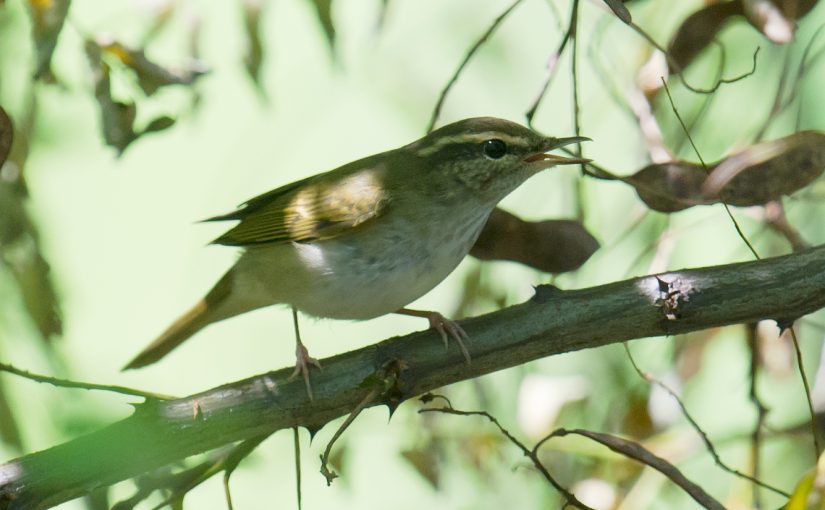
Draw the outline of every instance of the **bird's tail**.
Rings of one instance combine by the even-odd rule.
[[[155,363],[207,325],[235,315],[241,312],[228,313],[226,303],[231,291],[232,283],[231,270],[215,285],[211,291],[171,325],[156,339],[122,369],[125,370],[139,368]]]

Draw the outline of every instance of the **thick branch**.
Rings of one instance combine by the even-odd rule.
[[[783,323],[825,307],[825,246],[787,256],[751,262],[648,276],[581,290],[565,291],[541,286],[529,302],[461,322],[471,338],[472,365],[467,365],[454,342],[446,352],[436,333],[424,332],[398,337],[326,360],[323,372],[313,373],[315,401],[307,401],[302,381],[287,382],[291,368],[246,379],[179,400],[152,402],[139,406],[132,416],[103,429],[49,449],[16,459],[0,466],[0,509],[45,509],[93,490],[223,445],[298,425],[317,430],[330,420],[350,412],[374,387],[363,387],[362,381],[376,381],[375,373],[396,384],[381,397],[390,405],[439,387],[551,355],[643,337],[662,336],[763,319],[777,319]],[[403,370],[397,376],[387,377],[387,367]]]

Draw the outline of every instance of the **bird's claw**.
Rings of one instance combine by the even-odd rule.
[[[440,335],[444,343],[446,349],[448,346],[448,340],[450,336],[456,341],[468,365],[470,364],[471,358],[468,350],[463,340],[469,340],[469,336],[463,328],[456,322],[448,319],[438,312],[428,312],[426,316],[432,329],[436,330]]]
[[[288,379],[290,381],[294,380],[300,375],[302,376],[305,383],[307,394],[310,400],[314,400],[310,379],[310,365],[322,370],[320,362],[316,359],[310,356],[306,348],[303,344],[298,344],[296,347],[296,362],[295,369]]]

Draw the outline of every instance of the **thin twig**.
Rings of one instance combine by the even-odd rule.
[[[821,447],[819,440],[817,426],[817,421],[813,405],[810,386],[808,380],[804,366],[801,350],[799,343],[793,324],[787,329],[789,329],[792,338],[797,361],[800,375],[803,385],[810,416],[811,433],[815,449],[814,452],[814,461],[817,461]]]
[[[724,506],[706,492],[702,488],[685,477],[678,468],[666,460],[654,454],[638,443],[615,436],[581,429],[557,429],[543,439],[540,444],[554,437],[563,437],[567,435],[579,435],[590,439],[605,446],[611,450],[657,470],[681,488],[698,503],[708,510],[725,510]]]
[[[447,95],[457,80],[459,76],[477,50],[484,44],[503,21],[523,0],[515,0],[511,5],[496,18],[484,34],[473,45],[440,94],[427,128],[428,133],[432,131],[439,117],[442,107]]]
[[[296,486],[297,506],[298,510],[302,510],[302,495],[301,484],[302,486],[301,471],[300,446],[299,428],[297,426],[293,428],[293,439],[295,460],[296,482]]]
[[[333,471],[328,468],[328,462],[332,447],[346,429],[350,426],[360,413],[364,409],[376,399],[381,394],[381,387],[375,386],[367,394],[355,407],[335,432],[326,447],[321,457],[321,473],[326,479],[328,487],[338,475]]]
[[[525,456],[529,458],[535,467],[544,477],[566,500],[565,507],[569,504],[583,510],[594,510],[580,501],[569,491],[556,481],[543,464],[539,458],[537,453],[541,443],[537,444],[533,449],[529,449],[500,424],[497,419],[490,414],[484,411],[463,411],[455,409],[450,405],[446,407],[421,409],[417,412],[421,414],[435,412],[464,416],[481,416],[486,418],[497,427],[502,434],[522,451]]]
[[[569,23],[566,31],[556,51],[550,56],[546,65],[547,70],[544,81],[538,94],[525,114],[528,126],[533,128],[533,118],[539,106],[548,90],[556,71],[558,62],[569,40],[574,34],[577,18],[579,0],[574,0],[572,4]]]
[[[407,368],[406,363],[398,359],[391,359],[378,370],[362,381],[359,387],[371,387],[370,391],[356,404],[345,420],[336,431],[328,443],[321,457],[321,473],[326,478],[328,487],[338,475],[328,468],[328,462],[332,447],[337,440],[352,423],[360,413],[364,409],[377,401],[380,396],[392,395],[397,392],[400,374]]]
[[[756,71],[757,67],[757,57],[761,48],[757,46],[752,57],[753,62],[751,70],[732,78],[719,78],[711,88],[701,88],[693,86],[687,81],[684,75],[684,71],[667,50],[658,43],[640,27],[632,21],[629,25],[650,44],[655,48],[664,54],[669,64],[676,73],[683,85],[689,90],[698,94],[711,94],[717,91],[721,85],[735,83],[753,75]]]
[[[760,456],[762,436],[762,431],[767,416],[768,410],[759,397],[758,392],[758,380],[760,361],[760,345],[757,335],[757,323],[746,324],[747,330],[747,337],[748,345],[751,357],[750,364],[749,381],[750,379],[749,398],[755,407],[757,415],[754,428],[751,434],[750,449],[751,464],[754,478],[760,477],[761,467]],[[761,507],[761,497],[756,487],[753,487],[753,499],[754,505],[757,509]]]
[[[231,450],[227,456],[222,459],[218,467],[223,469],[224,473],[223,480],[223,484],[225,495],[229,510],[233,510],[229,482],[231,476],[240,463],[245,458],[266,439],[271,435],[267,433],[257,437],[244,441]]]
[[[580,105],[579,100],[578,65],[578,39],[577,35],[578,15],[578,9],[579,5],[578,0],[574,0],[572,7],[571,23],[570,32],[572,40],[571,70],[572,84],[573,106],[574,134],[579,137],[581,133]],[[577,212],[576,216],[580,220],[584,218],[584,184],[582,179],[577,179],[575,182],[577,200],[576,201]],[[583,152],[581,142],[575,143],[575,151],[578,158],[582,158]],[[580,163],[580,170],[583,176],[585,173],[585,162]]]
[[[718,97],[716,94],[705,94],[702,100],[702,103],[698,111],[688,124],[688,131],[693,132],[701,122],[713,103],[714,99]],[[722,78],[726,64],[727,58],[727,53],[723,44],[714,40],[713,42],[717,45],[720,51],[719,61],[716,74],[714,81],[718,83]],[[681,139],[673,152],[680,154],[684,146],[685,139]]]
[[[91,390],[104,391],[126,395],[139,397],[151,400],[173,400],[178,397],[151,392],[136,389],[118,385],[105,385],[101,384],[80,382],[32,373],[26,370],[20,369],[9,364],[0,362],[0,372],[6,372],[15,375],[40,383],[49,384],[58,387]]]
[[[709,169],[693,140],[691,135],[676,107],[665,79],[661,77],[662,82],[670,104],[675,115],[686,135],[690,144],[693,149],[706,173],[710,174]],[[743,241],[756,259],[761,258],[745,235],[731,211],[729,207],[720,192],[720,202],[723,206],[733,225],[739,236]]]
[[[778,85],[773,104],[760,129],[754,137],[755,141],[760,141],[764,136],[772,120],[773,120],[793,103],[797,96],[796,91],[796,83],[802,80],[807,70],[809,65],[823,54],[821,51],[814,55],[809,62],[810,53],[815,43],[825,28],[825,25],[821,25],[816,30],[807,43],[800,60],[794,80],[795,83],[787,97],[785,98],[785,92],[788,85],[788,79],[790,75],[790,48],[785,53],[785,57],[783,60],[783,66],[780,72]]]
[[[717,451],[707,435],[688,411],[685,405],[676,392],[662,381],[651,374],[642,370],[636,362],[630,350],[628,343],[624,341],[623,345],[630,362],[637,374],[646,381],[659,387],[671,396],[676,402],[685,418],[700,437],[717,466],[735,476],[742,478],[782,496],[789,498],[790,494],[778,488],[772,486],[752,476],[748,475],[730,467],[722,461]]]

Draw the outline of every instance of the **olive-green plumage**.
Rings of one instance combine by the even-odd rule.
[[[246,248],[238,261],[204,298],[125,367],[134,368],[153,363],[206,325],[265,306],[284,303],[313,316],[343,319],[367,319],[401,310],[443,280],[470,250],[491,211],[499,201],[536,172],[558,164],[578,163],[585,160],[552,155],[545,152],[584,138],[558,139],[544,136],[512,122],[493,118],[473,118],[450,124],[406,146],[349,163],[334,170],[292,183],[251,199],[234,212],[205,221],[235,220],[240,222],[213,242]]]

